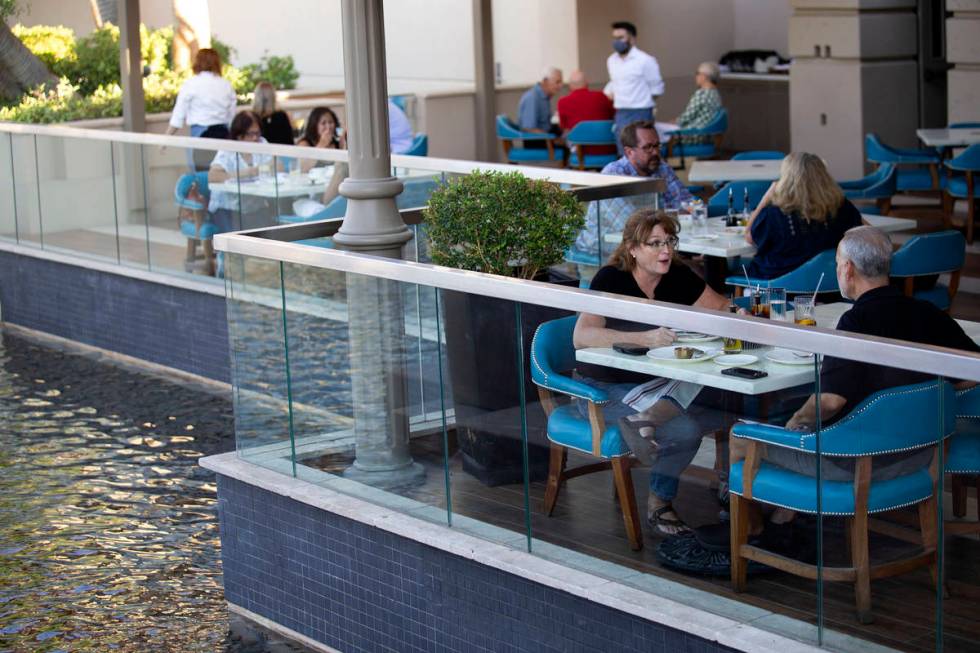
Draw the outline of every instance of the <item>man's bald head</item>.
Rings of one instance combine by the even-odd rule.
[[[583,88],[587,88],[588,84],[584,71],[579,70],[573,70],[570,74],[568,81],[569,90],[577,90]]]

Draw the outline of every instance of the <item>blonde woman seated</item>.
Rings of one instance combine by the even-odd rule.
[[[758,249],[747,270],[752,278],[771,279],[792,271],[822,251],[836,248],[846,231],[863,223],[860,213],[854,205],[847,200],[819,157],[809,153],[791,153],[782,161],[780,178],[771,185],[750,218],[745,236],[746,241]]]
[[[704,430],[687,410],[703,386],[590,364],[577,363],[576,378],[608,393],[610,401],[602,406],[606,423],[616,423],[637,459],[652,466],[647,511],[648,522],[660,535],[673,535],[688,529],[670,503],[677,494],[680,475],[697,453]],[[610,258],[609,263],[597,272],[591,283],[592,290],[720,310],[726,310],[729,302],[706,285],[705,281],[676,256],[679,226],[674,218],[663,212],[643,208],[630,216],[624,227],[622,241]],[[578,318],[573,337],[575,348],[608,347],[620,342],[633,343],[653,348],[670,345],[676,337],[670,329],[583,313]],[[587,418],[587,405],[580,401],[578,410]]]

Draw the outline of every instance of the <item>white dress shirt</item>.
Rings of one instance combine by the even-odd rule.
[[[613,93],[614,108],[619,109],[633,108],[638,109],[655,107],[654,97],[664,94],[664,84],[657,60],[654,57],[633,46],[624,58],[617,53],[611,54],[607,60],[607,69],[610,80],[604,89],[606,93]]]
[[[395,104],[389,100],[388,105],[390,140],[390,145],[391,153],[400,154],[407,152],[411,146],[413,138],[410,122],[404,112]]]
[[[180,88],[169,124],[179,130],[184,124],[208,126],[218,124],[229,124],[234,116],[237,100],[234,90],[229,82],[221,76],[205,71],[192,76]]]

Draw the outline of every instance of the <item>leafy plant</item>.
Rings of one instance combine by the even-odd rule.
[[[583,207],[573,195],[565,192],[550,182],[528,179],[518,172],[475,171],[437,189],[430,198],[425,217],[432,259],[437,264],[469,270],[530,279],[549,266],[562,260],[563,254],[583,225]]]
[[[77,59],[75,77],[72,81],[77,84],[80,92],[87,95],[93,93],[101,86],[120,83],[119,58],[119,28],[108,22],[88,35],[78,40],[76,46],[76,55]]]
[[[59,77],[74,78],[77,61],[75,36],[73,30],[66,27],[41,25],[28,27],[18,24],[11,28],[12,33],[19,38],[32,53],[45,63],[51,72]]]
[[[277,89],[294,89],[300,74],[295,69],[293,57],[288,55],[284,56],[279,56],[264,54],[258,63],[245,65],[242,69],[249,79],[253,88],[259,81],[268,81]]]

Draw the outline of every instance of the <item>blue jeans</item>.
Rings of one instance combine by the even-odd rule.
[[[623,154],[623,149],[620,137],[621,130],[627,125],[633,122],[641,120],[653,120],[654,108],[623,108],[616,110],[614,118],[614,129],[616,140],[617,152],[621,157]]]
[[[652,494],[665,501],[671,501],[677,494],[680,474],[691,462],[697,453],[705,430],[689,412],[684,412],[657,428],[656,439],[658,449],[651,469],[649,487]],[[636,384],[605,382],[580,376],[576,379],[608,393],[610,401],[602,406],[603,415],[608,425],[615,424],[618,419],[638,412],[621,401]],[[579,413],[587,420],[588,416],[587,401],[577,401]],[[692,405],[692,411],[697,409]]]

